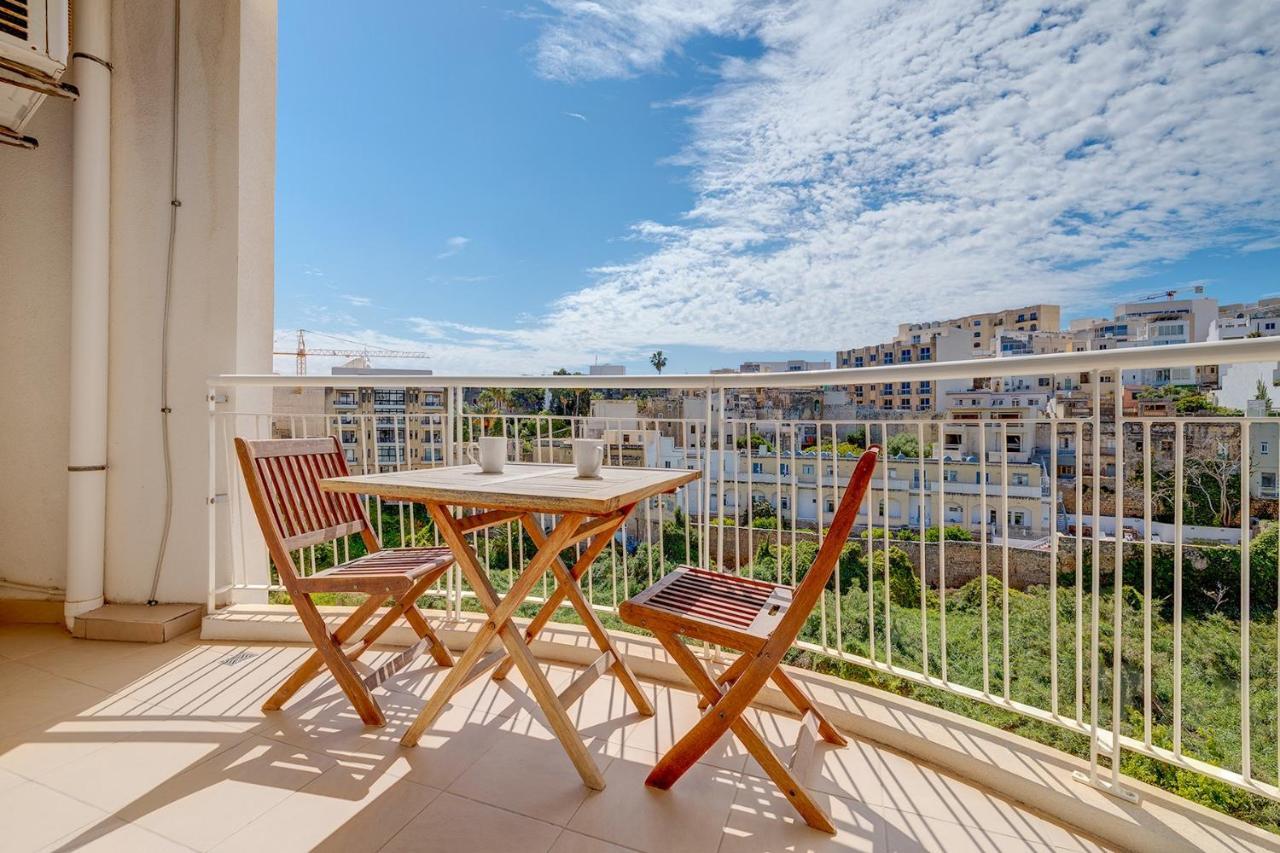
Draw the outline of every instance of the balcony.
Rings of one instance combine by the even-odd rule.
[[[341,429],[336,415],[288,420],[250,409],[247,388],[319,385],[326,377],[224,376],[209,381],[207,499],[192,516],[210,535],[207,549],[184,553],[180,569],[197,578],[208,598],[202,634],[154,648],[75,640],[52,628],[0,627],[0,786],[21,800],[18,849],[88,843],[262,847],[259,832],[337,848],[368,832],[368,847],[456,843],[454,823],[483,828],[508,849],[564,849],[608,843],[649,850],[809,848],[832,843],[799,824],[734,741],[725,743],[688,784],[661,795],[641,785],[644,770],[698,712],[662,648],[616,621],[618,604],[679,564],[694,564],[783,583],[802,577],[826,534],[825,525],[866,442],[892,443],[899,449],[877,473],[846,555],[789,656],[798,678],[855,744],[825,753],[810,782],[833,813],[846,847],[936,849],[1275,849],[1275,836],[1139,780],[1157,779],[1272,829],[1277,825],[1274,578],[1265,547],[1244,553],[1239,545],[1268,535],[1275,509],[1257,499],[1224,526],[1206,528],[1198,503],[1166,520],[1172,473],[1238,467],[1261,418],[1181,417],[1160,423],[1104,411],[1038,421],[1025,432],[1027,443],[1112,437],[1116,466],[1072,481],[1045,475],[1041,486],[1021,485],[997,463],[937,456],[950,422],[932,417],[765,420],[716,402],[741,387],[802,388],[812,374],[708,377],[430,377],[454,401],[478,385],[646,388],[705,399],[711,419],[637,416],[638,427],[660,437],[659,465],[700,470],[703,479],[641,506],[582,582],[589,602],[618,638],[661,710],[658,719],[639,718],[610,677],[597,681],[571,712],[610,782],[604,793],[589,793],[552,748],[538,712],[518,685],[477,680],[418,749],[400,750],[397,737],[440,674],[421,660],[378,693],[392,725],[367,731],[327,686],[266,717],[257,710],[264,695],[305,650],[303,634],[263,551],[257,550],[230,440],[270,428],[309,437]],[[429,459],[368,440],[343,449],[360,470],[457,464],[480,434],[508,436],[510,457],[526,462],[568,461],[558,444],[585,433],[594,419],[539,411],[493,414],[461,408],[434,415],[400,415],[412,431],[439,416]],[[478,622],[474,594],[452,573],[421,599],[453,647],[462,648]],[[367,508],[384,545],[439,542],[420,505],[370,499]],[[561,684],[586,663],[583,635],[566,609],[534,651]],[[507,524],[475,536],[488,576],[500,592],[528,554],[529,541]],[[1121,351],[1038,357],[1027,373],[1117,372],[1150,355]],[[1280,341],[1160,353],[1197,362],[1280,356]],[[974,364],[938,363],[869,369],[877,381],[954,379]],[[779,748],[798,725],[776,695],[757,708],[761,727]],[[1119,487],[1136,499],[1121,507],[1079,511],[1083,497]],[[352,543],[333,540],[305,554],[306,572],[322,571]],[[606,465],[644,465],[614,430]],[[420,376],[367,376],[370,386],[414,387]],[[402,626],[387,634],[388,654],[410,640]],[[759,433],[767,446],[724,453]],[[365,431],[385,414],[350,415]],[[819,377],[824,386],[847,380],[849,371]],[[1118,556],[1128,569],[1119,579],[1110,570]],[[534,780],[514,794],[511,779]]]
[[[844,717],[863,720],[848,748],[824,750],[807,780],[838,826],[834,840],[799,823],[783,798],[735,741],[723,742],[669,792],[647,790],[642,781],[655,758],[698,714],[693,695],[677,684],[645,679],[657,715],[639,717],[610,677],[596,682],[573,710],[608,786],[600,793],[585,789],[514,673],[506,684],[480,678],[464,689],[415,749],[401,748],[398,737],[442,674],[437,667],[415,665],[378,689],[389,719],[386,729],[365,728],[337,689],[322,683],[278,712],[262,713],[259,704],[310,649],[304,645],[201,640],[194,633],[160,646],[74,640],[52,625],[0,627],[0,667],[8,698],[0,707],[0,787],[4,792],[6,849],[251,850],[265,849],[472,850],[562,851],[611,849],[721,851],[835,848],[865,850],[1102,850],[1089,833],[1051,820],[1007,796],[1016,782],[1024,800],[1050,795],[1025,788],[1050,780],[1072,799],[1083,823],[1093,812],[1119,814],[1155,842],[1264,850],[1265,837],[1249,828],[1171,800],[1160,809],[1114,806],[1105,795],[1069,781],[1070,766],[1046,758],[1029,744],[923,706],[880,697],[867,688],[831,693],[832,679],[805,683],[815,694],[849,702]],[[574,676],[574,632],[566,627],[541,664],[554,687]],[[755,724],[776,747],[794,738],[799,722],[764,707],[753,713]],[[981,751],[993,749],[1016,763],[995,788],[955,772],[982,767]],[[930,733],[936,737],[932,766],[873,739],[904,741]],[[635,637],[637,660],[648,654],[650,673],[665,674],[652,649]],[[450,622],[460,640],[469,625]]]

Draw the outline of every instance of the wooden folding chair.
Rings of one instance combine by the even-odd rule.
[[[834,834],[834,825],[796,778],[803,778],[818,738],[841,747],[847,743],[779,664],[794,642],[832,575],[867,491],[880,450],[875,445],[861,455],[816,559],[797,588],[687,566],[679,567],[640,594],[623,603],[618,612],[623,621],[651,631],[700,692],[710,710],[657,762],[645,784],[662,789],[670,788],[727,730],[732,730],[810,826]],[[801,738],[790,766],[785,766],[742,713],[770,679],[802,714]],[[740,651],[740,656],[714,679],[681,638],[710,642]]]
[[[442,666],[451,666],[454,660],[415,605],[416,599],[454,563],[448,547],[382,549],[363,506],[356,495],[322,492],[317,485],[320,479],[349,475],[347,464],[336,437],[250,441],[237,437],[236,448],[251,500],[275,567],[316,649],[262,706],[264,711],[277,710],[323,668],[327,667],[366,725],[384,726],[386,719],[370,691],[426,651]],[[307,576],[298,571],[291,556],[293,551],[358,533],[369,553],[363,556]],[[375,670],[358,660],[401,615],[419,636],[418,642]],[[332,632],[316,607],[311,595],[332,592],[364,593],[368,597]],[[392,605],[356,642],[347,643],[389,597]]]

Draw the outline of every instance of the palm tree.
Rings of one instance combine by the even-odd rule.
[[[667,358],[662,350],[658,350],[651,355],[650,360],[651,365],[655,368],[658,374],[661,374],[668,362]]]

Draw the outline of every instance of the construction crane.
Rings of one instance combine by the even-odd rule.
[[[1140,297],[1138,301],[1156,301],[1162,299],[1172,300],[1178,293],[1191,292],[1198,295],[1203,294],[1205,289],[1203,285],[1196,285],[1185,287],[1172,289],[1155,293]]]
[[[387,358],[430,358],[428,354],[421,352],[392,350],[369,346],[357,341],[351,341],[322,333],[312,331],[311,334],[331,338],[335,340],[358,344],[362,349],[320,349],[308,348],[305,337],[306,330],[299,328],[296,332],[296,351],[273,351],[273,355],[295,355],[297,375],[306,375],[306,360],[308,355],[343,357],[359,357],[368,358],[372,355]]]

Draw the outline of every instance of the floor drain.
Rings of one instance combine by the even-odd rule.
[[[235,666],[240,664],[257,656],[258,654],[247,650],[243,650],[220,661],[219,663],[226,666]]]

